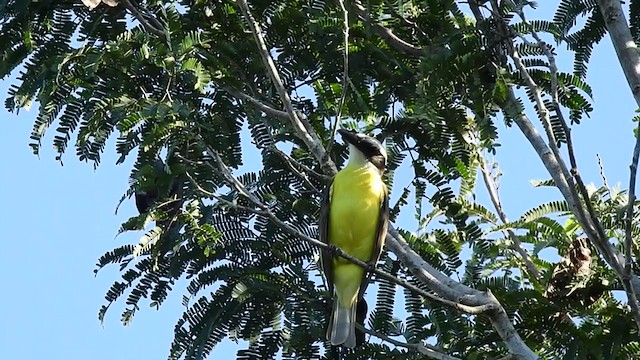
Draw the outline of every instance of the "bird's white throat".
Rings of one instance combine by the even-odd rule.
[[[374,168],[379,171],[359,149],[352,144],[348,144],[349,146],[349,157],[347,166],[366,168]]]

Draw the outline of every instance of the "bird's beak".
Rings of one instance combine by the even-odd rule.
[[[358,133],[352,130],[342,129],[337,129],[338,132],[346,142],[355,146],[356,145],[360,142],[360,138],[356,135]]]

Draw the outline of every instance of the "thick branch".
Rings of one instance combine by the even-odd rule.
[[[604,245],[602,241],[596,241],[601,238],[597,231],[592,225],[590,218],[579,199],[575,194],[575,188],[569,185],[563,173],[561,165],[556,158],[547,144],[525,114],[519,113],[514,115],[514,121],[530,143],[542,161],[548,172],[551,176],[556,186],[560,191],[571,210],[582,226],[587,235],[599,249],[606,261],[616,270],[616,264],[619,264],[619,260],[613,249],[609,246]],[[512,107],[516,106],[517,101],[512,89],[510,89],[508,95],[508,101]],[[618,265],[617,269],[621,269]]]
[[[640,54],[632,35],[619,0],[596,0],[601,11],[613,45],[626,78],[637,105],[640,106]],[[636,321],[640,329],[640,312],[636,289],[640,285],[640,281],[637,276],[631,276],[630,266],[632,261],[631,250],[631,238],[630,225],[634,212],[633,207],[635,200],[635,182],[638,160],[638,154],[640,150],[640,138],[636,133],[636,140],[631,167],[628,209],[627,210],[625,242],[624,277],[623,282],[630,298],[629,302],[636,317]]]
[[[601,11],[613,45],[630,88],[638,106],[640,106],[640,54],[634,41],[622,7],[622,2],[618,0],[596,0]]]
[[[537,355],[529,348],[519,336],[505,311],[497,299],[490,291],[482,292],[459,283],[436,270],[415,252],[394,227],[390,224],[385,246],[397,256],[402,263],[407,266],[413,275],[431,289],[441,295],[469,305],[494,304],[494,311],[487,314],[494,328],[510,352],[518,359],[538,359]]]

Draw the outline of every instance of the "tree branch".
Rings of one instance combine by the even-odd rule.
[[[639,107],[640,105],[640,54],[631,34],[620,0],[596,0],[599,8],[602,14],[612,42],[613,46],[615,50],[631,91]]]
[[[640,54],[633,38],[620,2],[616,0],[596,0],[604,20],[619,61],[637,105],[640,106]],[[640,288],[640,279],[636,276],[631,276],[631,266],[632,258],[631,249],[632,235],[629,228],[633,217],[635,197],[635,187],[638,159],[638,154],[640,150],[640,138],[637,133],[630,169],[630,178],[629,199],[625,222],[625,243],[624,275],[623,283],[628,294],[630,305],[636,316],[636,321],[640,329],[640,312],[636,288]]]
[[[508,219],[500,201],[497,186],[487,167],[484,157],[479,154],[481,164],[480,167],[484,183],[492,203],[501,221],[505,224],[509,223]],[[519,239],[513,230],[507,230],[507,234],[513,243],[512,249],[514,249],[520,256],[524,262],[525,266],[531,277],[534,281],[539,282],[540,280],[540,273],[526,249],[524,249]]]
[[[365,327],[360,324],[356,323],[356,328],[370,335],[392,344],[397,347],[400,347],[417,352],[429,358],[440,360],[462,360],[456,357],[450,356],[439,351],[435,348],[427,344],[417,343],[407,343],[396,340],[390,337]]]
[[[578,170],[571,139],[571,130],[564,119],[560,108],[557,85],[558,79],[555,57],[536,32],[532,31],[532,36],[537,42],[536,46],[540,48],[549,60],[551,73],[552,101],[567,138],[567,147],[572,168],[571,175],[568,174],[551,127],[549,112],[542,99],[542,93],[539,86],[533,81],[524,64],[520,59],[513,43],[509,41],[507,45],[512,59],[523,77],[538,109],[538,113],[548,137],[548,148],[550,148],[558,168],[563,173],[559,174],[552,172],[541,151],[534,146],[566,200],[570,205],[574,214],[591,241],[599,250],[603,257],[616,273],[622,282],[638,328],[640,328],[640,308],[634,287],[631,282],[631,272],[627,273],[623,265],[630,261],[628,253],[626,260],[612,246],[599,220]],[[607,9],[610,13],[607,25],[610,31],[617,31],[621,39],[625,39],[626,48],[632,48],[635,55],[635,76],[640,75],[640,57],[625,20],[619,2],[602,0],[598,2],[609,2]],[[533,143],[532,139],[523,128],[524,124],[523,117],[518,116],[516,122],[528,139]],[[524,23],[528,24],[522,10],[516,10]],[[633,216],[633,207],[631,203],[627,216]],[[614,30],[610,29],[611,20],[616,20]],[[630,83],[632,83],[626,70],[631,70],[622,65]],[[614,2],[620,11],[616,13],[613,9]],[[512,104],[515,97],[511,89],[510,95]],[[498,11],[496,3],[492,2],[494,11]],[[640,84],[640,76],[634,80],[636,84]],[[640,139],[636,139],[638,148],[640,152]],[[632,177],[636,177],[632,162]],[[576,187],[582,197],[582,202],[576,191]],[[632,86],[634,97],[638,95]],[[563,187],[565,181],[569,188]],[[620,59],[621,54],[616,47]],[[607,17],[603,9],[603,16]]]
[[[538,359],[537,355],[528,347],[520,337],[497,298],[489,291],[482,292],[459,283],[436,270],[416,253],[390,222],[386,243],[386,247],[397,256],[402,263],[407,266],[412,274],[429,288],[444,297],[470,305],[493,304],[494,311],[486,314],[495,330],[503,341],[511,354],[520,359]]]
[[[355,11],[359,18],[366,22],[371,23],[373,27],[381,38],[385,40],[391,47],[407,55],[418,57],[424,55],[424,49],[418,46],[409,43],[401,39],[389,29],[377,23],[372,23],[368,12],[364,6],[358,0],[354,0],[353,4]]]
[[[632,221],[634,214],[634,206],[636,198],[635,193],[636,182],[638,163],[640,155],[640,121],[638,126],[636,129],[636,141],[633,153],[632,160],[630,167],[630,172],[629,189],[625,223],[625,237],[624,244],[625,262],[624,275],[629,278],[632,274],[632,249],[631,251],[632,243]]]
[[[312,169],[297,161],[287,154],[281,150],[274,146],[269,149],[279,155],[287,164],[291,170],[305,181],[315,191],[320,191],[313,187],[308,178],[307,174],[309,174],[324,184],[329,184],[333,178],[316,172]],[[304,172],[297,169],[299,166]]]
[[[161,24],[157,20],[153,18],[149,19],[142,14],[135,5],[132,4],[130,0],[122,0],[122,3],[132,14],[140,23],[146,30],[153,34],[163,38],[167,38],[167,34]]]
[[[259,100],[247,94],[237,90],[223,86],[223,90],[227,92],[236,98],[244,100],[248,102],[259,110],[266,114],[280,119],[287,120],[289,119],[289,114],[285,111],[278,110],[271,107],[265,104]]]
[[[286,90],[267,46],[260,26],[251,13],[249,6],[246,0],[237,0],[236,2],[240,8],[258,46],[258,50],[268,74],[272,81],[286,110],[290,121],[293,126],[297,136],[304,142],[316,158],[324,158],[326,155],[320,139],[314,131],[305,116],[299,116],[294,108],[289,95]],[[325,161],[321,163],[324,173],[330,174],[334,174],[338,171],[332,161]]]
[[[542,161],[548,172],[567,203],[588,236],[599,249],[605,260],[615,268],[615,264],[618,263],[617,257],[613,249],[608,246],[603,246],[602,241],[597,241],[601,237],[593,227],[587,214],[575,191],[575,187],[570,186],[565,177],[560,164],[544,140],[526,115],[522,113],[518,113],[513,117],[515,122],[532,146]],[[516,107],[517,101],[513,89],[509,89],[507,102],[510,107]]]

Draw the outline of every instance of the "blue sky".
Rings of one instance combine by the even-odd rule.
[[[0,224],[6,229],[0,256],[0,273],[4,274],[3,294],[0,298],[0,316],[4,324],[0,336],[0,359],[94,359],[162,359],[167,356],[175,322],[182,312],[179,288],[158,311],[150,308],[138,312],[131,326],[125,327],[120,324],[119,317],[122,303],[112,307],[103,326],[97,321],[97,311],[103,303],[106,290],[119,276],[116,266],[104,269],[95,278],[93,272],[96,261],[101,254],[125,242],[136,242],[140,234],[115,235],[119,225],[136,211],[132,201],[125,202],[116,216],[114,211],[118,201],[127,188],[130,162],[116,167],[113,146],[108,147],[100,167],[94,171],[92,165],[77,161],[73,150],[64,156],[64,167],[56,161],[51,141],[54,128],[50,131],[39,158],[33,155],[29,146],[29,136],[36,111],[21,111],[20,115],[10,114],[2,108],[0,114],[6,127],[0,134],[0,141],[4,155],[0,161],[3,170],[0,174],[0,197],[2,201]],[[595,110],[590,118],[574,128],[573,133],[581,173],[585,181],[600,185],[599,169],[596,160],[596,153],[600,154],[610,184],[622,183],[626,189],[633,142],[631,119],[636,107],[607,37],[596,49],[590,66],[589,81],[594,89]],[[559,198],[559,193],[552,189],[533,189],[528,180],[549,178],[533,150],[515,127],[506,129],[500,125],[502,147],[496,156],[504,175],[501,184],[502,200],[510,218],[516,218],[529,208],[541,202]],[[546,2],[538,12],[530,12],[529,19],[542,18],[553,12],[553,4]],[[232,347],[222,346],[215,354],[227,356],[215,358],[233,358]],[[560,65],[564,71],[572,71],[571,58],[561,56]],[[2,100],[13,80],[0,81]],[[481,191],[478,199],[487,199]]]

